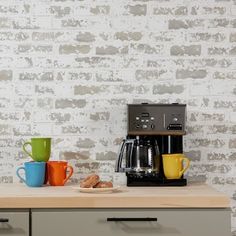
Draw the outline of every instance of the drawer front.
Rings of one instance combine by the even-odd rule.
[[[86,235],[87,236],[99,235],[108,236],[125,236],[129,235],[150,236],[158,235],[167,236],[223,236],[230,236],[230,210],[215,210],[209,209],[199,210],[189,209],[188,210],[178,209],[174,210],[152,209],[131,209],[133,210],[126,209],[114,210],[110,209],[86,210],[77,210],[33,210],[32,215],[32,231],[33,236],[52,235],[63,236],[67,235],[72,236]]]
[[[1,210],[0,213],[0,235],[3,236],[15,235],[16,236],[29,236],[29,212],[27,211],[7,211]]]

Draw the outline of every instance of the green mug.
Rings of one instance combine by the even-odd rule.
[[[51,152],[51,138],[31,138],[31,142],[25,142],[23,145],[23,151],[27,154],[35,161],[42,162],[46,162],[49,160]],[[29,145],[31,146],[32,153],[31,153],[26,150],[26,146]]]

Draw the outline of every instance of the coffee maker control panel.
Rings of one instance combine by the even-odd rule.
[[[185,116],[186,104],[179,104],[173,103],[175,104],[128,104],[128,134],[133,135],[140,135],[144,134],[153,135],[163,134],[170,135],[181,135],[185,134]]]

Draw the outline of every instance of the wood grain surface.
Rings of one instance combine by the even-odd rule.
[[[12,184],[6,185],[2,184],[0,187],[0,208],[228,208],[230,205],[229,198],[224,194],[206,185],[190,185],[183,187],[121,187],[119,191],[111,193],[82,193],[77,190],[74,190],[75,185],[70,185],[59,187],[46,186],[37,188],[31,188],[21,184]]]

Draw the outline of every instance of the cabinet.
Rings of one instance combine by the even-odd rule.
[[[8,210],[0,209],[0,235],[3,236],[29,236],[30,227],[29,210]]]
[[[100,235],[107,236],[126,236],[130,235],[149,236],[159,235],[166,236],[224,236],[230,236],[230,214],[229,209],[209,209],[203,208],[205,209],[32,209],[32,235],[35,236],[49,235],[64,236],[77,236],[81,235],[86,236]]]

